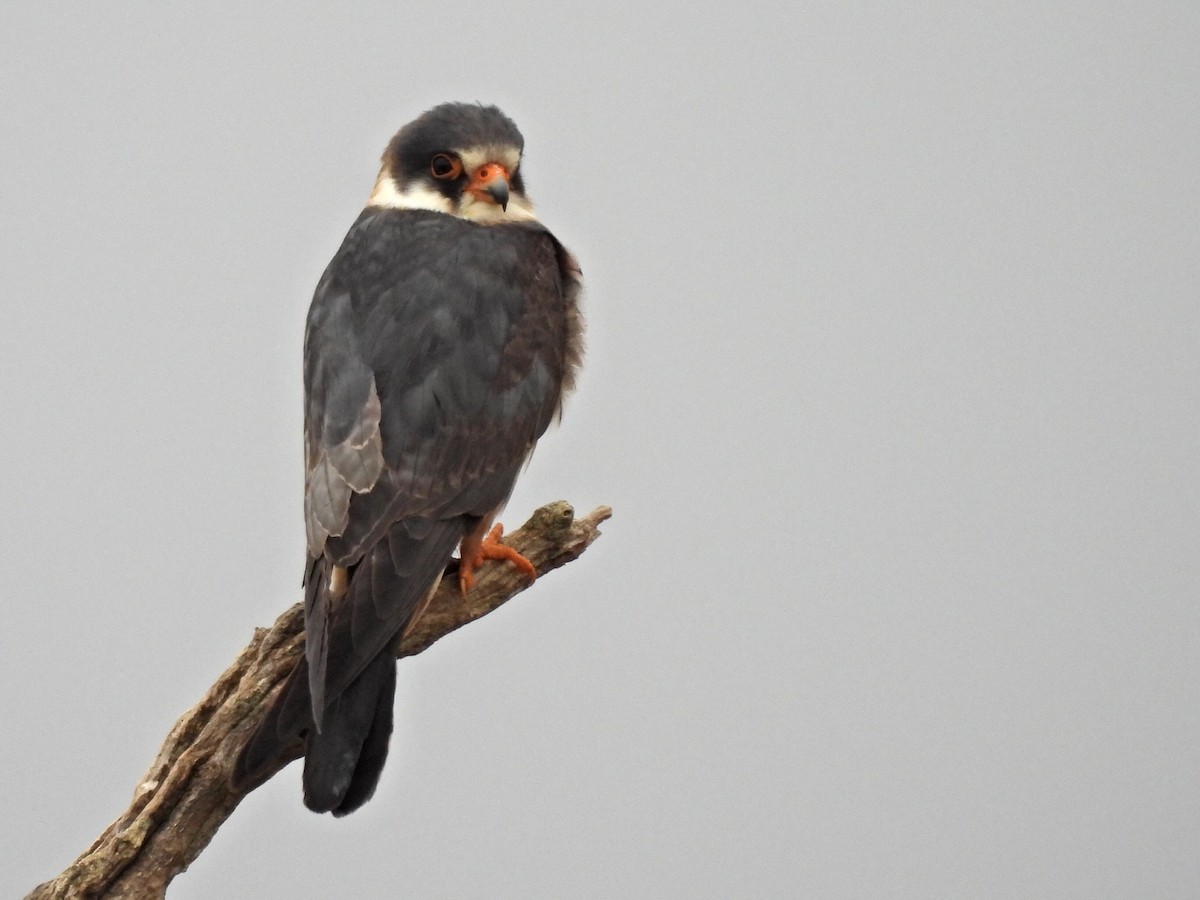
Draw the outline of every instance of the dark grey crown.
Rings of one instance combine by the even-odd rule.
[[[451,102],[432,108],[405,126],[393,137],[384,155],[384,160],[391,163],[402,171],[417,172],[425,169],[431,156],[437,152],[487,146],[511,146],[523,151],[524,139],[516,125],[497,106]]]

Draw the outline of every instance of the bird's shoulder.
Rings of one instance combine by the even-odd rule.
[[[343,277],[356,276],[361,282],[373,277],[404,278],[421,272],[438,271],[448,276],[477,269],[499,270],[514,269],[536,262],[553,262],[556,254],[557,240],[539,221],[481,224],[439,212],[369,207],[356,218],[329,267]]]
[[[319,282],[309,310],[306,333],[306,356],[311,364],[324,360],[334,368],[355,368],[348,355],[377,370],[437,361],[459,348],[485,345],[500,350],[513,328],[534,318],[553,314],[565,296],[566,277],[562,265],[563,252],[554,237],[536,222],[482,225],[437,212],[368,208],[356,220]]]

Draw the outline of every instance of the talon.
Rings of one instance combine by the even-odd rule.
[[[459,584],[460,592],[464,598],[475,583],[474,573],[487,559],[507,560],[511,562],[521,571],[528,576],[531,582],[537,578],[536,568],[530,561],[513,548],[499,542],[504,529],[501,523],[497,523],[471,553],[468,541],[464,541],[459,570]]]

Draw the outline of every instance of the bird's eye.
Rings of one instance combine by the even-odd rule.
[[[444,153],[438,153],[432,157],[430,164],[430,172],[436,178],[444,180],[458,177],[462,171],[462,163],[456,158]]]

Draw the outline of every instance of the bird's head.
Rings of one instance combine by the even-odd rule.
[[[532,205],[525,193],[520,167],[524,141],[516,125],[495,106],[461,103],[448,103],[437,106],[403,127],[389,143],[383,155],[380,174],[367,205],[381,207],[434,210],[485,224],[536,220]]]

